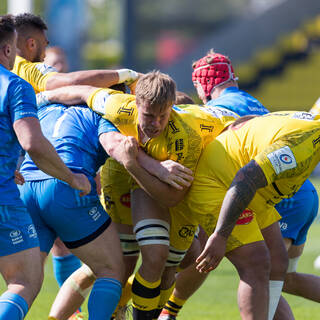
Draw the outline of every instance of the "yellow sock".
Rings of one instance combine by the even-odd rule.
[[[187,300],[181,299],[172,294],[169,299],[167,303],[165,304],[164,309],[170,314],[176,316],[181,309],[184,304]]]
[[[140,275],[138,270],[135,276],[132,286],[132,297],[133,307],[139,310],[144,311],[148,311],[156,309],[158,305],[160,297],[160,279],[155,282],[150,282],[146,280]]]
[[[157,309],[155,312],[154,316],[155,318],[153,319],[158,319],[159,316],[162,310],[166,304],[173,291],[175,286],[175,281],[172,286],[170,288],[166,289],[161,289],[160,293],[160,297]]]

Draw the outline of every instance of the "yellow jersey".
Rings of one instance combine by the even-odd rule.
[[[209,203],[219,192],[222,199],[239,169],[252,160],[256,161],[264,172],[268,185],[258,190],[253,202],[258,204],[254,209],[258,207],[262,210],[275,205],[283,198],[291,197],[300,187],[309,176],[320,159],[320,117],[306,112],[288,112],[270,113],[247,121],[238,129],[225,131],[209,144],[203,153],[198,166],[191,189],[187,197],[191,210],[207,213],[205,208],[210,207]]]
[[[46,90],[46,85],[48,78],[56,73],[55,69],[41,62],[34,63],[27,60],[19,56],[16,56],[14,66],[12,72],[16,74],[28,82],[32,85],[36,93]]]
[[[170,115],[168,124],[159,136],[148,140],[145,144],[140,143],[141,147],[151,156],[156,159],[161,161],[169,159],[176,161],[193,170],[195,170],[198,160],[202,151],[205,146],[219,135],[224,129],[238,117],[235,113],[223,108],[217,108],[203,107],[196,105],[184,105],[182,106],[174,106]],[[127,136],[134,136],[139,142],[138,127],[138,112],[134,95],[126,94],[110,89],[98,89],[91,94],[87,102],[88,106],[93,110],[99,113],[106,119],[113,123],[121,133]]]

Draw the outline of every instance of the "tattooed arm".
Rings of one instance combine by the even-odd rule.
[[[204,250],[197,260],[198,265],[197,268],[200,272],[207,272],[216,268],[225,254],[227,240],[233,229],[240,215],[247,207],[253,198],[257,190],[266,186],[267,182],[265,175],[259,165],[253,160],[238,171],[227,192],[223,201],[218,220],[217,225],[214,232],[209,239]]]

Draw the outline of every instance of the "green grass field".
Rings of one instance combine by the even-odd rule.
[[[202,319],[200,320],[218,319],[229,320],[240,319],[239,313],[237,307],[236,297],[237,293],[238,277],[233,267],[227,260],[223,260],[219,268],[211,273],[203,286],[191,297],[182,310],[179,317],[180,319],[191,320]],[[46,319],[51,305],[58,290],[58,287],[53,276],[51,258],[49,258],[45,271],[45,280],[41,291],[26,318],[28,320],[42,320]],[[312,273],[320,276],[320,271],[313,268],[313,261],[320,253],[320,223],[314,223],[310,230],[308,239],[303,256],[299,259],[298,271],[305,273]],[[285,295],[294,312],[296,319],[303,320],[312,320],[320,318],[320,305],[316,303],[295,296]],[[5,284],[1,279],[0,286],[0,292],[5,291]],[[319,190],[320,185],[317,180],[316,184]]]

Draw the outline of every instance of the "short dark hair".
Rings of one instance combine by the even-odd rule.
[[[41,17],[30,13],[24,13],[16,16],[15,17],[15,27],[18,33],[29,32],[31,28],[32,29],[34,30],[43,31],[48,29],[46,24]]]
[[[2,44],[10,39],[12,39],[15,31],[15,26],[14,19],[12,15],[6,14],[8,15],[4,15],[0,16],[0,43]]]

